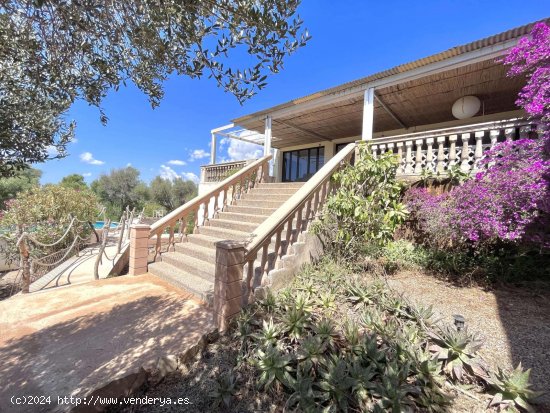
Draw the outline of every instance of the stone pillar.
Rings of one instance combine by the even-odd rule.
[[[436,171],[440,173],[442,173],[445,169],[445,161],[444,150],[445,136],[439,136],[441,137],[437,137],[438,151],[437,156],[437,160]]]
[[[449,138],[450,145],[449,152],[449,169],[455,165],[456,163],[456,144],[458,137],[456,134],[454,135],[450,135]]]
[[[416,153],[415,166],[414,170],[415,174],[420,174],[422,171],[422,149],[423,139],[419,139],[415,141],[416,147]]]
[[[148,260],[148,255],[149,251],[148,247],[150,232],[150,226],[145,224],[134,224],[130,228],[129,275],[139,275],[147,272]]]
[[[216,261],[215,274],[214,297],[214,321],[220,331],[226,330],[231,318],[240,312],[243,306],[243,272],[245,252],[244,242],[225,240],[216,243]]]

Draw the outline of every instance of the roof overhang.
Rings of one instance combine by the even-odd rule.
[[[530,32],[533,23],[509,31],[464,45],[338,86],[248,115],[233,120],[234,124],[251,131],[263,132],[266,115],[272,117],[273,147],[278,148],[361,135],[364,94],[367,89],[375,87],[374,130],[378,132],[452,120],[451,107],[455,100],[466,95],[476,95],[483,101],[483,108],[480,114],[489,114],[517,109],[514,103],[518,92],[525,81],[522,77],[512,78],[506,76],[507,68],[495,60],[518,42],[519,38]]]

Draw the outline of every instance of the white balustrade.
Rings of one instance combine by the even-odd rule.
[[[508,141],[524,138],[534,137],[541,131],[536,131],[532,122],[519,119],[483,123],[389,137],[375,138],[371,150],[374,158],[386,152],[394,153],[398,159],[397,175],[420,175],[424,169],[443,174],[453,166],[459,166],[462,171],[469,172],[477,170],[480,162],[486,151],[492,148],[499,142]]]

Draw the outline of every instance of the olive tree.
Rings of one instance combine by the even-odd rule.
[[[66,145],[74,135],[74,123],[65,119],[67,111],[76,99],[82,99],[99,108],[102,123],[108,120],[100,105],[110,89],[117,89],[129,80],[148,96],[153,108],[159,104],[163,96],[162,84],[172,73],[197,78],[207,76],[215,80],[220,87],[231,93],[242,103],[266,85],[267,76],[280,70],[286,57],[307,43],[308,35],[296,13],[300,0],[163,0],[92,0],[70,1],[36,0],[0,0],[0,175],[9,175],[26,164],[66,155]],[[238,65],[231,59],[235,55],[243,56]]]

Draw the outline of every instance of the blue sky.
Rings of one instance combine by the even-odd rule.
[[[88,183],[112,169],[124,167],[129,164],[140,170],[142,179],[148,181],[160,174],[166,177],[182,176],[188,178],[199,175],[199,166],[209,162],[210,129],[229,123],[230,119],[265,108],[422,57],[546,17],[550,14],[549,0],[525,0],[520,3],[510,0],[488,1],[479,0],[429,1],[303,0],[299,12],[312,37],[307,46],[288,58],[283,71],[268,79],[268,86],[242,107],[233,96],[218,88],[211,79],[192,80],[174,76],[165,83],[165,96],[159,108],[152,110],[146,97],[131,85],[109,94],[103,105],[109,118],[107,126],[101,126],[97,109],[77,101],[68,116],[77,122],[77,141],[69,145],[69,156],[61,160],[54,160],[33,166],[43,170],[42,183],[54,183],[70,173],[84,174]],[[226,146],[219,158],[229,158]],[[233,155],[245,149],[233,147]]]

